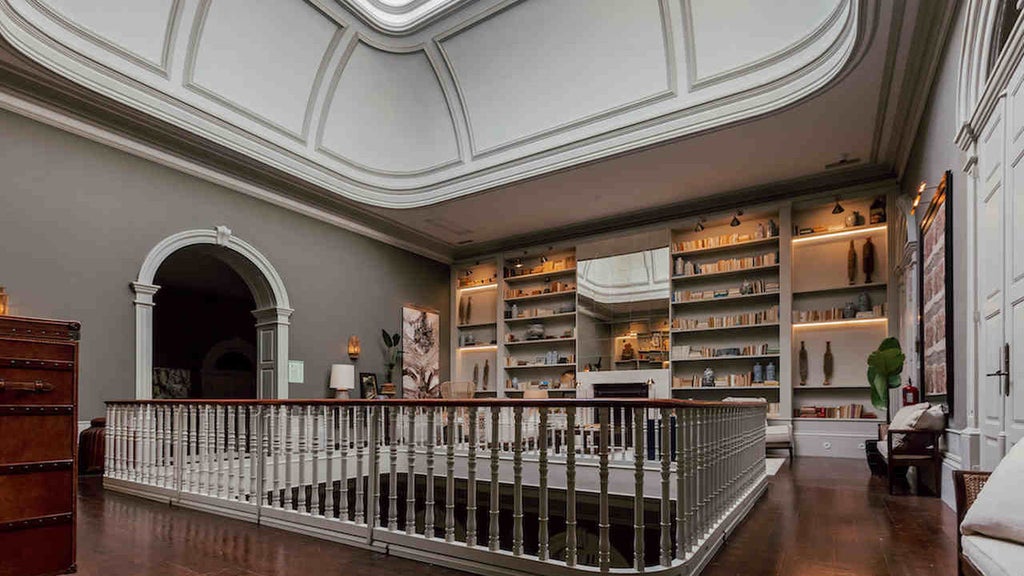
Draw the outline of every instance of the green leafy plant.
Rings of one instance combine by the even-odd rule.
[[[889,389],[897,388],[901,385],[900,375],[903,369],[905,357],[897,338],[890,337],[883,340],[878,349],[870,354],[867,360],[868,367],[867,377],[871,390],[872,404],[879,409],[888,410],[889,396]]]
[[[392,335],[382,328],[382,337],[385,350],[384,358],[386,367],[386,377],[385,382],[393,384],[392,377],[394,369],[398,363],[402,356],[402,351],[400,347],[401,341],[400,334],[396,333]]]

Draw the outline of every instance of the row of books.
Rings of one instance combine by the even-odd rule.
[[[779,323],[779,305],[774,305],[764,310],[756,312],[746,312],[728,315],[710,317],[702,319],[698,318],[673,318],[672,328],[679,330],[690,330],[712,328],[723,328],[775,323]]]
[[[690,377],[673,376],[673,388],[744,388],[754,386],[779,386],[779,380],[767,380],[759,382],[754,382],[754,376],[752,372],[744,373],[716,375],[713,381],[713,386],[704,380],[702,374],[695,374]]]
[[[741,286],[727,288],[703,290],[675,290],[672,294],[672,303],[682,302],[703,301],[748,295],[779,293],[781,284],[776,280],[754,280],[752,281],[744,281]]]
[[[794,411],[794,416],[798,418],[846,419],[876,418],[873,413],[865,413],[863,404],[847,404],[839,406],[803,406]]]
[[[505,299],[529,296],[533,296],[552,293],[568,292],[576,290],[575,284],[567,282],[557,281],[550,283],[547,287],[534,289],[505,289]]]
[[[880,318],[885,316],[885,308],[884,304],[873,305],[872,310],[859,311],[855,311],[849,308],[836,307],[828,309],[812,310],[794,310],[792,314],[794,323],[821,322],[826,322],[847,319],[861,319]]]
[[[757,240],[775,237],[779,235],[779,229],[775,222],[770,220],[767,224],[759,223],[755,231],[748,233],[733,233],[676,242],[673,245],[673,251],[678,252],[708,249],[734,245]]]
[[[763,254],[738,258],[722,259],[712,262],[700,263],[678,257],[674,263],[674,276],[694,276],[750,269],[778,264],[779,260],[777,251]]]
[[[725,357],[742,356],[775,355],[780,353],[780,348],[778,344],[761,343],[763,344],[751,344],[743,346],[719,348],[684,345],[673,345],[672,352],[673,358],[680,359],[721,358]]]

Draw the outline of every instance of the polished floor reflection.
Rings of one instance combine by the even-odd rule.
[[[786,464],[772,480],[765,496],[705,571],[705,576],[753,575],[892,575],[897,576],[955,574],[955,515],[939,499],[888,495],[883,480],[870,478],[864,461],[798,457],[793,466]],[[80,487],[78,565],[82,576],[281,576],[353,573],[370,574],[453,575],[461,573],[286,532],[103,491],[97,478],[83,480]]]

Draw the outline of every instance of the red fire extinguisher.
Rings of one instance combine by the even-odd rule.
[[[902,400],[902,405],[907,406],[919,403],[920,399],[920,392],[918,388],[913,385],[912,380],[908,379],[908,383],[903,386],[901,390]]]

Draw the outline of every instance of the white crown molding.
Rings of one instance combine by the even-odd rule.
[[[0,90],[0,108],[152,162],[165,166],[200,179],[269,203],[279,207],[377,241],[447,264],[452,262],[451,255],[431,250],[418,243],[387,234],[357,221],[286,197],[275,191],[255,185],[250,182],[230,175],[95,124],[69,115],[64,112],[23,98],[6,90]]]
[[[473,132],[457,89],[463,81],[451,65],[439,66],[433,48],[425,50],[447,100],[460,148],[468,138],[473,157],[408,173],[390,173],[382,167],[361,166],[329,156],[307,141],[328,111],[319,86],[308,96],[306,123],[298,138],[244,107],[187,86],[189,75],[185,73],[188,59],[168,57],[169,74],[159,74],[86,35],[87,48],[73,49],[63,36],[70,33],[37,7],[40,0],[0,0],[0,32],[13,46],[39,64],[76,83],[127,106],[315,186],[351,200],[386,208],[411,208],[425,206],[736,123],[779,111],[828,87],[844,74],[865,50],[880,0],[840,0],[839,15],[827,31],[812,31],[811,36],[835,36],[817,57],[788,66],[786,57],[778,60],[775,68],[760,59],[733,79],[723,80],[701,91],[701,100],[685,97],[675,79],[679,55],[673,43],[676,10],[666,9],[668,0],[659,0],[669,73],[667,89],[633,102],[622,102],[605,110],[487,150],[474,150],[471,138]],[[447,33],[489,14],[513,8],[521,2],[504,2],[465,9],[433,22],[446,28],[428,36],[435,45]],[[343,42],[340,31],[322,58],[318,86],[326,83]],[[329,16],[312,2],[320,14],[342,28],[356,24],[347,10],[332,10]],[[373,43],[395,53],[407,49],[400,40],[383,34]],[[196,13],[173,14],[171,20],[187,26]],[[182,12],[199,7],[200,3],[186,2]],[[169,33],[167,46],[175,45]]]

